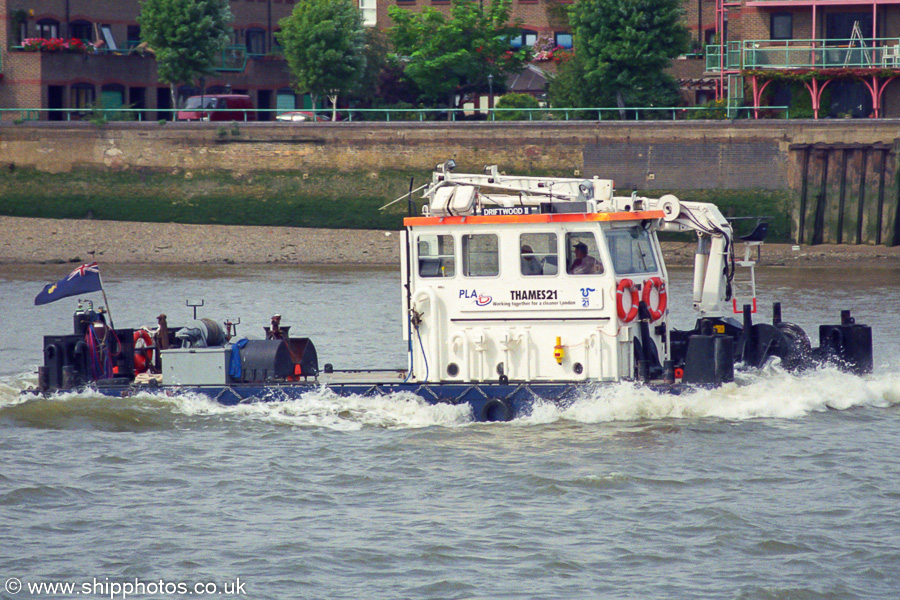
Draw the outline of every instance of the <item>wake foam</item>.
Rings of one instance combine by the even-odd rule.
[[[763,418],[798,419],[815,412],[863,407],[884,408],[900,404],[900,373],[861,377],[845,373],[833,368],[823,368],[797,375],[773,367],[761,372],[736,374],[736,381],[714,389],[695,389],[679,395],[660,394],[636,384],[624,383],[594,390],[565,407],[546,402],[537,402],[530,415],[519,420],[524,423],[546,423],[563,420],[587,423],[646,420],[716,418],[733,421]]]
[[[431,404],[408,392],[379,396],[339,396],[325,389],[309,392],[300,398],[224,406],[203,395],[186,393],[173,396],[145,393],[122,399],[110,398],[96,393],[56,394],[49,398],[19,393],[30,384],[25,377],[0,378],[0,423],[43,428],[87,428],[136,431],[253,424],[352,431],[368,427],[398,429],[468,426],[474,422],[469,405]],[[825,367],[798,375],[787,373],[772,365],[762,372],[736,373],[737,381],[712,390],[694,389],[679,395],[661,394],[631,382],[586,388],[580,396],[561,405],[537,399],[527,414],[514,420],[512,425],[527,426],[559,422],[598,423],[624,421],[713,418],[734,421],[763,418],[798,419],[815,412],[863,407],[884,408],[900,404],[900,372],[858,377]]]

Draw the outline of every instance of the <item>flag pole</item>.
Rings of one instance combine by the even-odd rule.
[[[102,275],[99,268],[99,262],[98,264],[98,278],[100,282],[101,288],[101,292],[106,306],[107,314],[109,315],[110,325],[113,330],[115,330],[115,328],[110,306],[105,290],[102,279]],[[92,262],[96,262],[94,259],[94,252],[92,251],[88,253],[91,255]]]
[[[100,276],[101,287],[101,291],[110,321],[110,325],[113,330],[115,330],[115,328],[108,299],[106,295],[105,290],[102,286],[102,276]]]

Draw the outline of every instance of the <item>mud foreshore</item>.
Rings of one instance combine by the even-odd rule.
[[[302,228],[201,225],[0,217],[0,264],[71,263],[94,260],[109,263],[197,263],[252,264],[264,263],[309,264],[397,265],[399,261],[399,233],[394,231],[306,229]],[[788,244],[764,244],[759,266],[810,267],[847,264],[868,268],[900,268],[900,246],[836,245],[799,246]],[[663,244],[668,266],[685,266],[693,264],[694,244],[689,242],[667,242]],[[742,258],[743,247],[738,243],[737,258]]]

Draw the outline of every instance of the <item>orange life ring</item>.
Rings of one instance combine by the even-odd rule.
[[[624,279],[619,282],[616,289],[617,305],[618,318],[625,323],[629,323],[636,317],[638,312],[639,298],[638,291],[631,279]],[[623,295],[626,289],[630,289],[631,299],[631,307],[626,315],[623,305]]]
[[[134,330],[133,336],[134,346],[134,367],[135,373],[143,373],[148,370],[152,361],[154,347],[152,339],[149,332],[146,329]]]
[[[646,305],[651,316],[651,322],[658,320],[665,312],[667,305],[667,295],[665,282],[659,277],[652,277],[645,281],[643,288],[642,300]],[[657,309],[653,308],[650,301],[651,297],[651,292],[654,287],[658,290],[658,304]]]

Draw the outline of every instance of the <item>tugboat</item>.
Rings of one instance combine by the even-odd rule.
[[[409,194],[410,213],[401,232],[401,305],[408,358],[406,368],[341,371],[326,363],[320,370],[315,344],[308,338],[294,337],[274,318],[265,339],[236,338],[230,324],[202,318],[180,327],[169,327],[163,314],[155,328],[117,329],[107,322],[107,312],[82,301],[74,318],[74,333],[44,337],[44,365],[39,368],[39,393],[88,388],[118,397],[149,391],[167,393],[198,392],[224,404],[292,399],[323,388],[339,395],[368,395],[412,392],[430,403],[468,404],[476,421],[503,421],[527,412],[535,400],[569,403],[586,387],[636,381],[662,393],[679,393],[693,386],[717,386],[734,380],[735,364],[758,368],[777,357],[786,369],[802,369],[827,361],[859,374],[873,370],[871,327],[855,323],[849,311],[842,311],[840,324],[820,326],[818,348],[799,326],[782,320],[780,304],[775,303],[772,323],[754,323],[756,296],[752,248],[764,243],[765,223],[743,239],[743,260],[736,259],[734,234],[730,223],[713,204],[683,201],[675,197],[616,196],[613,180],[507,176],[491,165],[482,173],[456,174],[453,160],[438,165],[424,191],[421,213],[417,215]],[[691,304],[698,317],[694,329],[681,331],[669,327],[668,275],[657,233],[692,232],[697,236]],[[736,267],[749,269],[751,293],[740,305],[733,292]]]

